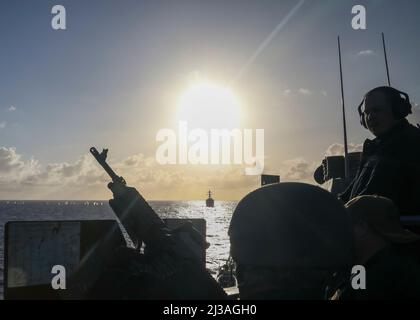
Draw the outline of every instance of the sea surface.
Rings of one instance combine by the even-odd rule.
[[[3,297],[4,242],[4,225],[9,221],[15,221],[28,220],[32,221],[53,220],[116,219],[114,214],[106,201],[0,201],[0,298]],[[150,204],[161,218],[202,218],[207,220],[207,236],[206,240],[211,244],[207,252],[207,267],[214,276],[219,266],[223,264],[229,256],[229,240],[227,232],[232,213],[236,206],[237,202],[223,201],[215,201],[215,208],[207,208],[204,201],[151,201]]]

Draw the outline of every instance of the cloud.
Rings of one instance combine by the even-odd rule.
[[[6,123],[4,122],[0,122],[0,129],[4,129],[6,127]]]
[[[291,90],[290,89],[286,89],[283,91],[283,95],[285,96],[289,96],[291,94]]]
[[[5,174],[5,173],[9,173],[16,169],[16,170],[20,170],[24,165],[24,163],[20,160],[21,156],[17,154],[15,149],[13,148],[9,148],[1,147],[0,150],[0,173]]]
[[[301,88],[299,90],[300,95],[301,94],[307,96],[312,94],[312,93],[309,89]]]
[[[73,163],[49,163],[43,166],[37,161],[33,159],[27,160],[13,148],[0,147],[0,190],[1,198],[18,199],[99,199],[110,198],[110,193],[106,186],[111,179],[96,162],[90,154],[83,155]],[[219,200],[225,194],[231,194],[225,197],[236,198],[258,185],[258,177],[249,177],[245,175],[243,166],[210,166],[206,167],[198,166],[163,166],[158,164],[154,158],[139,154],[128,157],[120,161],[110,162],[111,167],[120,175],[124,177],[129,185],[138,188],[147,198],[164,199],[189,199],[194,198],[198,190],[203,190],[203,195],[210,188],[219,190]]]
[[[81,155],[73,164],[68,162],[41,164],[35,159],[26,159],[13,148],[0,147],[0,194],[2,199],[105,199],[112,196],[106,186],[110,179],[90,154]],[[259,176],[246,176],[244,172],[244,166],[163,166],[158,164],[153,157],[148,157],[142,154],[135,154],[118,161],[110,162],[111,167],[120,175],[124,177],[129,185],[135,187],[143,194],[146,199],[190,199],[199,198],[202,191],[203,197],[208,189],[217,190],[218,199],[238,199],[260,185]],[[267,169],[274,174],[279,173],[282,181],[289,181],[309,183],[314,184],[313,173],[321,162],[322,158],[313,161],[301,157],[284,161]],[[325,155],[342,155],[344,151],[343,144],[335,143],[327,148]],[[361,145],[350,143],[349,148],[350,152],[361,150]]]
[[[295,159],[287,160],[282,163],[281,178],[282,181],[292,181],[299,182],[314,183],[313,176],[314,172],[318,164],[309,162],[303,158],[297,158]]]
[[[17,108],[12,105],[12,107],[11,105],[8,109],[9,112],[13,112],[17,110]]]
[[[361,51],[358,53],[357,54],[358,57],[360,57],[373,56],[377,54],[372,50],[368,49],[370,50],[365,50]]]
[[[16,148],[10,148],[0,147],[0,185],[4,187],[13,185],[18,186],[29,177],[40,173],[40,165],[36,160],[32,159],[25,161],[22,160],[22,156],[16,153]]]
[[[325,156],[331,156],[344,155],[344,145],[339,143],[334,143],[328,147],[325,154],[327,155]],[[361,144],[348,143],[348,151],[351,152],[360,152],[362,151],[363,145]]]
[[[282,162],[280,166],[281,179],[282,181],[297,182],[301,182],[313,184],[315,183],[313,176],[316,169],[321,163],[322,159],[320,157],[319,161],[312,162],[302,157],[288,160]],[[334,143],[327,148],[325,155],[327,156],[344,155],[344,146],[339,143]],[[362,151],[362,145],[358,144],[350,143],[348,146],[349,152],[358,152]]]
[[[321,95],[324,95],[322,96],[327,97],[328,95],[329,94],[325,91],[321,91]]]
[[[73,164],[64,163],[52,164],[48,164],[43,169],[38,161],[32,158],[27,161],[23,160],[23,156],[17,153],[15,148],[10,148],[0,147],[0,191],[19,195],[24,198],[32,198],[31,194],[42,191],[45,192],[55,192],[76,186],[83,190],[83,188],[101,182],[105,182],[105,176],[94,164],[92,160],[86,155],[82,157]]]

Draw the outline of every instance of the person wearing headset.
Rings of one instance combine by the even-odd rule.
[[[350,184],[344,193],[340,194],[340,199],[345,202],[362,195],[376,195],[389,198],[397,205],[402,215],[420,215],[420,129],[410,124],[406,118],[413,111],[408,94],[391,87],[378,87],[368,92],[364,98],[358,109],[362,126],[369,130],[376,138],[372,140],[368,139],[364,142],[362,160],[355,178]]]

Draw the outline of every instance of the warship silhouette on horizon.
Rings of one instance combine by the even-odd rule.
[[[214,207],[214,200],[211,196],[212,194],[210,190],[208,192],[208,198],[206,200],[206,207]]]

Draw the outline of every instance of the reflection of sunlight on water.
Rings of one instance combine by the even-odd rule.
[[[236,202],[222,201],[215,201],[215,205],[214,208],[207,208],[204,201],[190,201],[186,202],[152,202],[151,205],[158,213],[163,218],[169,217],[174,218],[204,218],[207,222],[207,242],[211,243],[207,253],[207,267],[214,273],[223,262],[228,259],[230,246],[229,247],[228,229],[231,216],[236,205]]]
[[[228,229],[231,216],[238,202],[216,201],[214,208],[207,208],[204,201],[160,201],[150,202],[151,205],[161,218],[204,218],[207,222],[207,240],[210,244],[207,254],[207,267],[214,275],[219,267],[229,258],[229,247]],[[14,201],[0,201],[0,298],[2,298],[3,292],[3,257],[4,249],[3,245],[4,233],[4,224],[8,221],[31,220],[66,220],[109,219],[114,216],[107,202],[67,201],[63,202],[53,201],[32,202]],[[36,211],[34,209],[33,203],[36,203]]]

